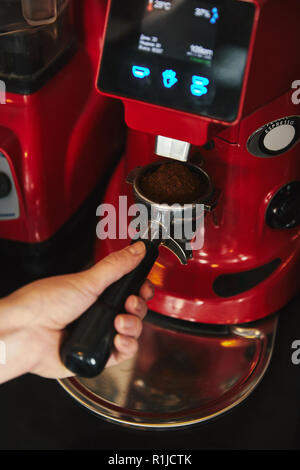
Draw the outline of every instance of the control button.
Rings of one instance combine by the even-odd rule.
[[[199,97],[204,95],[208,93],[208,89],[207,86],[209,85],[210,81],[205,77],[198,76],[194,75],[192,78],[192,84],[190,88],[192,95]]]
[[[150,75],[150,69],[146,67],[137,66],[133,66],[132,69],[132,73],[135,78],[143,79],[144,78]]]
[[[6,173],[2,172],[0,172],[0,197],[1,199],[7,197],[10,193],[12,188],[12,184],[10,179]]]
[[[290,145],[294,139],[296,134],[295,126],[285,124],[287,125],[282,125],[271,130],[267,134],[263,140],[263,144],[266,149],[273,152],[281,151]]]
[[[166,70],[162,73],[163,79],[163,83],[166,88],[172,88],[178,81],[176,72],[172,70]]]
[[[247,143],[247,148],[250,153],[258,157],[269,158],[284,154],[294,146],[300,139],[300,116],[291,116],[289,117],[285,117],[269,123],[259,129],[250,136]]]
[[[300,225],[300,181],[296,182],[291,182],[283,187],[275,194],[268,207],[266,215],[266,221],[268,226],[274,229],[290,229]]]
[[[18,196],[11,168],[4,154],[0,152],[0,223],[4,220],[11,220],[16,219],[20,217],[20,210]]]
[[[210,21],[211,24],[216,24],[216,23],[219,18],[218,10],[217,7],[213,7],[211,11],[212,15]]]

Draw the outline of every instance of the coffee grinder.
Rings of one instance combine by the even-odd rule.
[[[78,250],[78,245],[91,247],[94,235],[95,212],[107,178],[123,144],[123,134],[122,109],[118,103],[98,94],[95,89],[94,84],[99,57],[100,38],[103,33],[106,3],[93,0],[82,2],[63,0],[0,0],[0,77],[1,83],[0,132],[0,249],[6,279],[8,266],[12,272],[8,283],[10,289],[17,287],[18,282],[51,274],[82,268],[92,257],[92,250]]]
[[[128,130],[126,151],[111,180],[104,201],[119,208],[119,196],[126,196],[133,202],[132,187],[125,182],[134,169],[171,159],[192,163],[208,173],[218,191],[213,217],[204,217],[205,236],[203,247],[194,251],[187,265],[180,264],[163,245],[148,278],[156,285],[156,297],[150,302],[139,351],[133,359],[91,378],[74,377],[60,382],[76,400],[97,414],[111,421],[140,428],[167,428],[184,426],[209,419],[228,410],[246,398],[262,378],[271,358],[277,323],[277,312],[299,291],[300,235],[300,166],[298,161],[300,116],[292,85],[300,72],[297,56],[297,23],[300,13],[298,0],[173,0],[167,1],[131,0],[125,3],[111,0],[108,8],[104,46],[101,58],[97,86],[101,94],[119,98],[123,102]],[[105,239],[98,243],[97,259],[128,244],[128,239]],[[124,211],[119,214],[120,227],[127,218]]]

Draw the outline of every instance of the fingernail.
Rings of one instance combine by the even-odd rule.
[[[149,295],[149,300],[153,298],[155,294],[155,289],[153,285],[149,283],[148,285],[149,289],[151,292]]]
[[[139,310],[141,309],[141,305],[140,300],[138,297],[134,296],[133,298],[132,296],[132,308],[134,308],[134,310]]]
[[[125,320],[125,318],[122,318],[122,327],[127,329],[131,329],[135,324],[135,319],[130,317],[131,316],[127,316]]]
[[[135,298],[134,309],[139,312],[142,310],[143,302],[140,298],[136,297]]]
[[[134,255],[141,255],[145,250],[145,246],[143,242],[137,242],[129,247],[130,252]]]
[[[127,336],[122,336],[121,338],[121,342],[124,347],[128,347],[130,346],[132,342],[131,338],[125,337]]]
[[[121,314],[118,318],[119,326],[121,330],[127,329],[126,330],[132,329],[135,325],[135,317],[134,319],[131,315],[121,316]]]

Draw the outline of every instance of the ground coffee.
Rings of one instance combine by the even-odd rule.
[[[207,183],[205,184],[196,173],[191,170],[188,166],[176,162],[161,164],[156,170],[145,175],[141,178],[140,187],[144,196],[156,203],[165,203],[170,205],[175,203],[184,204],[192,203],[201,198],[207,189]]]

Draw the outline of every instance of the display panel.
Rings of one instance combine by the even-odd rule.
[[[124,1],[112,0],[98,82],[99,90],[110,94],[133,99],[226,121],[233,121],[237,116],[255,9],[253,4],[236,0],[174,0],[170,1],[152,0],[130,0]]]

